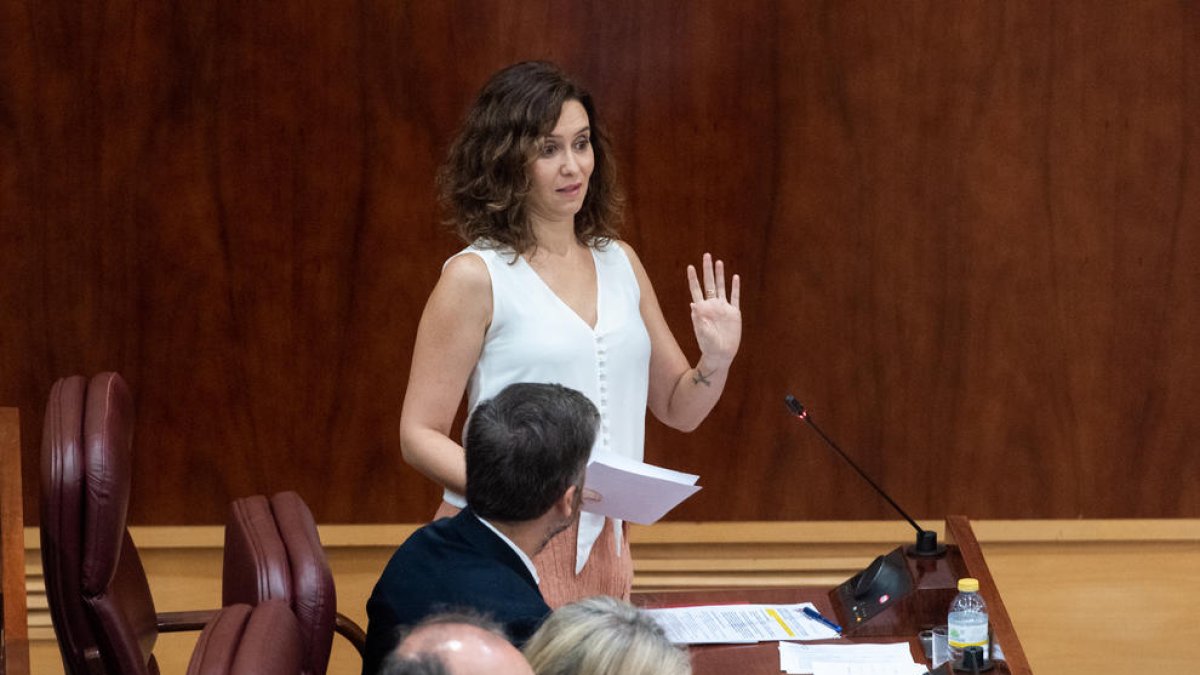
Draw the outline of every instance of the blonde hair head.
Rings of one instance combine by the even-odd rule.
[[[551,614],[525,646],[524,653],[537,675],[691,675],[692,670],[687,653],[670,642],[661,628],[647,615],[628,603],[606,596],[595,596],[560,608]]]

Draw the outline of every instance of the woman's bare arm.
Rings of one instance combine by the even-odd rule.
[[[477,255],[465,254],[448,262],[424,309],[417,332],[409,378],[401,414],[400,435],[403,458],[412,467],[443,486],[461,494],[465,493],[466,471],[463,447],[450,438],[452,424],[470,375],[478,360],[492,311],[491,281],[485,263]]]
[[[702,262],[703,286],[695,268],[689,265],[687,271],[689,289],[692,296],[691,313],[694,330],[701,355],[695,367],[690,364],[666,323],[649,278],[632,248],[621,242],[630,259],[641,290],[641,314],[650,336],[651,353],[648,406],[658,419],[669,426],[684,431],[694,430],[707,416],[721,396],[731,363],[739,347],[741,334],[740,279],[734,274],[728,298],[726,294],[723,262],[714,263],[707,252]]]

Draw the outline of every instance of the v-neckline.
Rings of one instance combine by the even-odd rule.
[[[561,297],[543,278],[524,256],[517,255],[521,262],[537,281],[540,286],[552,296],[558,304],[570,314],[591,333],[595,333],[601,322],[601,303],[602,299],[601,268],[594,249],[589,245],[588,249],[592,262],[595,275],[595,284],[596,320],[594,325],[589,323],[581,314]]]

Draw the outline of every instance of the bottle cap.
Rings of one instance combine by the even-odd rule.
[[[958,581],[957,589],[961,592],[978,592],[980,586],[978,580],[974,578],[963,578]]]

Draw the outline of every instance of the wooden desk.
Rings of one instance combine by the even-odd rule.
[[[962,516],[951,516],[946,520],[947,565],[959,576],[971,576],[980,579],[982,592],[989,607],[989,619],[995,640],[1000,646],[1006,659],[990,672],[998,674],[1031,675],[1031,669],[967,518]],[[645,607],[740,603],[765,603],[784,604],[813,601],[819,611],[828,616],[836,616],[830,597],[830,587],[803,587],[790,589],[719,590],[668,592],[635,594],[633,603]],[[720,645],[692,647],[693,668],[696,675],[721,675],[732,673],[775,675],[780,672],[777,642],[753,645]],[[912,630],[893,634],[878,634],[865,638],[849,638],[855,642],[908,642],[915,662],[926,663],[916,632]],[[945,622],[945,609],[921,609],[925,614],[913,619],[927,627]]]
[[[14,408],[0,408],[0,608],[0,628],[4,634],[0,645],[0,675],[23,675],[29,672],[29,649],[27,629],[22,495],[21,484],[21,465],[18,410]]]

